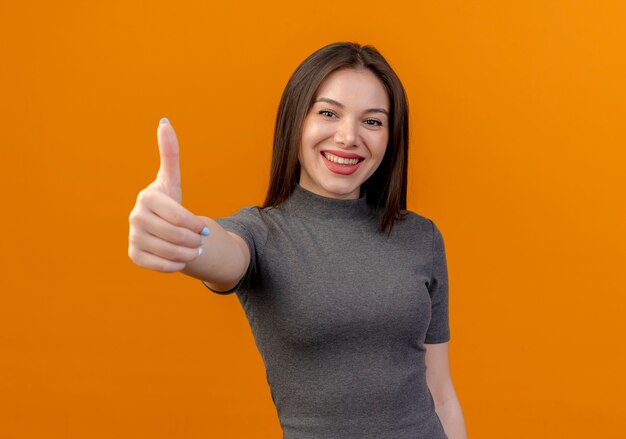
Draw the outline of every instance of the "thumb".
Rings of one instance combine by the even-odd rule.
[[[158,172],[157,179],[168,189],[176,191],[180,191],[181,182],[180,177],[179,152],[179,146],[175,131],[169,122],[166,118],[162,118],[157,131],[158,144],[160,156],[160,167]]]

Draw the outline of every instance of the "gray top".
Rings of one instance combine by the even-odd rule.
[[[230,217],[216,220],[222,227],[241,236],[249,246],[251,257],[249,269],[239,284],[231,290],[220,294],[236,293],[248,319],[255,341],[266,367],[267,377],[285,439],[433,439],[446,438],[425,379],[424,343],[441,343],[449,341],[447,264],[442,236],[433,221],[412,212],[402,221],[396,221],[390,237],[376,232],[380,217],[364,199],[340,200],[319,196],[297,185],[289,199],[277,208],[246,207]]]

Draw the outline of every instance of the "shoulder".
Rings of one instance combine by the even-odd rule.
[[[431,221],[432,220],[416,212],[409,210],[405,210],[401,212],[405,215],[406,220],[407,220],[416,224],[430,224]]]
[[[235,212],[228,216],[223,217],[215,219],[217,223],[223,226],[234,224],[245,226],[258,222],[259,216],[255,210],[255,206],[245,206],[247,207],[242,207]]]
[[[262,208],[258,206],[253,205],[242,207],[237,211],[229,216],[218,219],[221,220],[235,221],[246,222],[263,222],[264,217],[271,214],[275,209],[271,207],[266,208]]]
[[[410,231],[416,232],[417,231],[427,233],[432,233],[435,226],[434,221],[427,217],[410,210],[402,211],[402,219],[396,221],[393,227],[397,226],[402,229],[406,229]]]
[[[254,206],[245,206],[229,216],[214,219],[218,224],[228,231],[238,234],[248,241],[264,242],[267,235],[267,221],[264,212],[265,209]]]
[[[395,221],[393,229],[392,236],[401,241],[409,242],[412,244],[418,244],[425,248],[430,246],[434,249],[443,245],[443,238],[440,230],[435,221],[430,218],[415,212],[406,210],[403,219]]]
[[[424,229],[429,230],[434,237],[441,237],[441,233],[437,224],[433,219],[424,216],[412,211],[404,211],[406,214],[406,220],[409,227],[416,228],[420,228]]]

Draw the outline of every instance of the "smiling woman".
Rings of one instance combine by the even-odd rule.
[[[447,267],[443,237],[433,221],[406,209],[408,141],[408,110],[403,86],[385,59],[372,47],[339,42],[316,51],[299,66],[287,84],[280,103],[276,125],[270,182],[264,206],[247,206],[228,218],[197,217],[182,207],[177,138],[167,120],[158,129],[161,164],[157,180],[141,192],[130,218],[129,256],[139,265],[159,271],[178,271],[201,280],[211,290],[219,294],[237,293],[267,370],[268,383],[286,439],[340,438],[345,439],[457,439],[466,437],[462,412],[451,380],[448,361],[449,324]]]
[[[383,160],[389,136],[388,119],[389,98],[381,81],[370,70],[349,68],[334,72],[322,83],[312,106],[304,121],[298,159],[301,167],[300,182],[302,187],[319,195],[335,198],[359,198],[361,185],[373,174]]]
[[[336,43],[325,47],[310,55],[296,70],[286,85],[279,107],[276,124],[270,181],[267,194],[263,207],[278,206],[289,197],[296,183],[302,184],[300,154],[306,133],[304,124],[314,118],[317,108],[319,116],[341,118],[343,110],[348,110],[348,120],[344,117],[329,148],[335,150],[352,148],[338,148],[332,145],[351,141],[342,137],[345,130],[357,115],[353,111],[360,110],[359,119],[368,125],[381,126],[388,136],[383,158],[369,178],[363,179],[359,192],[366,196],[367,204],[383,209],[379,230],[390,232],[395,221],[403,217],[406,206],[406,193],[408,160],[408,106],[405,92],[400,80],[385,59],[375,48],[351,43]],[[341,101],[325,94],[327,89],[340,96],[345,92],[340,85],[350,89]],[[346,134],[356,136],[354,129],[350,129]],[[358,79],[356,84],[351,84],[350,79]],[[348,193],[341,196],[354,196],[353,192]],[[371,98],[368,103],[364,97]],[[357,109],[357,104],[363,106]]]

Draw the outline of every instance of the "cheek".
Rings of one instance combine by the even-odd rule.
[[[298,159],[301,164],[304,156],[305,157],[307,153],[311,147],[311,129],[310,125],[305,118],[302,128],[300,140],[300,144],[298,150]]]
[[[304,125],[302,137],[302,143],[310,148],[317,146],[320,143],[332,137],[333,133],[334,134],[332,125],[320,123],[311,122]]]
[[[315,148],[314,149],[315,144],[311,143],[310,139],[306,139],[303,135],[303,137],[298,153],[298,161],[301,166],[308,168],[314,163],[316,154],[317,154]]]
[[[375,138],[370,139],[370,149],[372,156],[380,160],[384,157],[388,142],[388,135],[382,135]]]
[[[389,135],[388,130],[383,137],[381,141],[380,147],[381,149],[381,160],[385,153],[389,143]]]

